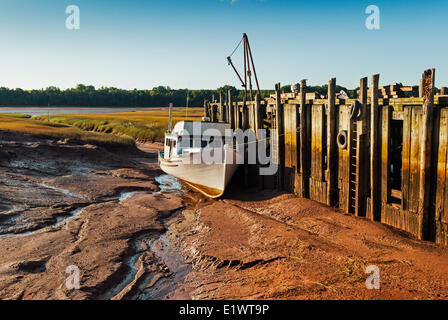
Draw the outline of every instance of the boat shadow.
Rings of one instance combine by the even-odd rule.
[[[283,191],[279,191],[275,189],[260,188],[257,184],[259,179],[253,175],[245,182],[244,168],[241,165],[235,173],[228,185],[225,192],[221,198],[221,199],[234,200],[247,201],[245,202],[256,201],[260,201],[269,200],[279,196],[288,192]]]

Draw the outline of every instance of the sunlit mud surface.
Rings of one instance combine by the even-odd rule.
[[[132,244],[133,249],[136,253],[127,259],[128,272],[122,281],[108,292],[100,297],[100,299],[121,299],[144,300],[179,299],[188,299],[190,298],[184,286],[184,282],[187,275],[191,270],[191,265],[186,263],[184,259],[171,244],[167,235],[171,221],[182,211],[178,210],[161,219],[163,225],[167,232],[161,233],[148,232],[137,237]],[[164,196],[171,194],[177,195],[181,194],[182,185],[173,177],[166,175],[160,175],[155,178],[160,189],[157,193]],[[133,197],[138,197],[142,193],[131,192],[122,195],[120,198],[121,202],[126,200],[131,201]]]
[[[0,132],[0,256],[0,298],[15,299],[160,299],[174,297],[188,267],[180,256],[176,256],[165,235],[170,219],[176,216],[184,206],[180,194],[181,184],[171,177],[164,176],[157,166],[155,152],[144,152],[137,149],[114,152],[99,147],[68,142],[37,139],[17,134]],[[81,273],[81,289],[69,290],[65,285],[66,267],[76,265]],[[155,244],[163,240],[163,245]],[[149,148],[157,150],[158,146]]]
[[[242,188],[240,181],[233,181],[223,198],[212,200],[191,191],[174,178],[163,174],[157,166],[157,151],[162,145],[152,144],[129,150],[110,150],[73,141],[51,141],[0,131],[0,299],[130,299],[134,300],[157,299],[448,299],[448,251],[434,244],[415,240],[406,234],[363,218],[347,215],[321,204],[277,191]],[[368,276],[365,268],[373,264],[380,269],[381,290],[367,290],[365,282]],[[80,288],[76,290],[66,287],[69,266],[76,266],[80,272]]]

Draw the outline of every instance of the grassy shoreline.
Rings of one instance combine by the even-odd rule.
[[[22,133],[41,138],[59,140],[68,139],[88,144],[92,144],[110,149],[117,148],[131,148],[135,147],[135,140],[130,137],[106,134],[102,133],[84,131],[78,128],[67,125],[51,123],[41,121],[24,117],[4,115],[0,115],[0,131],[13,131]]]
[[[128,148],[136,146],[136,142],[163,141],[165,132],[168,126],[168,108],[154,108],[149,111],[143,111],[112,113],[70,114],[30,117],[30,115],[9,113],[0,113],[0,130],[16,131],[38,137],[59,140],[64,139],[68,139],[110,148]],[[173,108],[173,125],[177,122],[187,119],[190,120],[200,120],[202,116],[202,108],[189,108],[187,118],[185,108]]]
[[[52,123],[69,125],[83,130],[103,133],[128,136],[139,142],[146,142],[163,141],[165,132],[168,126],[168,108],[154,108],[149,111],[126,112],[116,113],[66,114],[45,116],[37,116],[32,118],[43,122],[48,121]],[[173,124],[179,121],[187,119],[190,120],[200,120],[203,112],[202,108],[189,108],[187,118],[185,108],[173,108]]]
[[[7,117],[20,118],[27,119],[31,118],[31,116],[26,114],[12,113],[0,113],[0,117]]]

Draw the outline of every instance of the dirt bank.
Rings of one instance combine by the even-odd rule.
[[[0,295],[1,299],[292,299],[448,299],[448,251],[432,244],[418,241],[380,224],[340,213],[335,210],[308,200],[274,192],[234,189],[221,200],[211,200],[185,189],[181,192],[177,182],[162,174],[157,167],[156,152],[161,146],[157,144],[149,144],[134,150],[107,150],[95,146],[78,144],[73,141],[42,140],[12,133],[0,132]],[[380,270],[381,290],[366,290],[366,268],[375,264]],[[66,286],[67,269],[74,265],[80,272],[80,290],[68,290]]]

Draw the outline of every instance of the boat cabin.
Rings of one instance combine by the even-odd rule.
[[[201,122],[197,121],[181,121],[176,124],[171,132],[167,132],[165,135],[164,156],[165,159],[169,159],[174,157],[178,157],[184,154],[198,152],[205,148],[218,148],[223,146],[224,138],[226,134],[226,129],[231,129],[230,124],[225,123]]]

